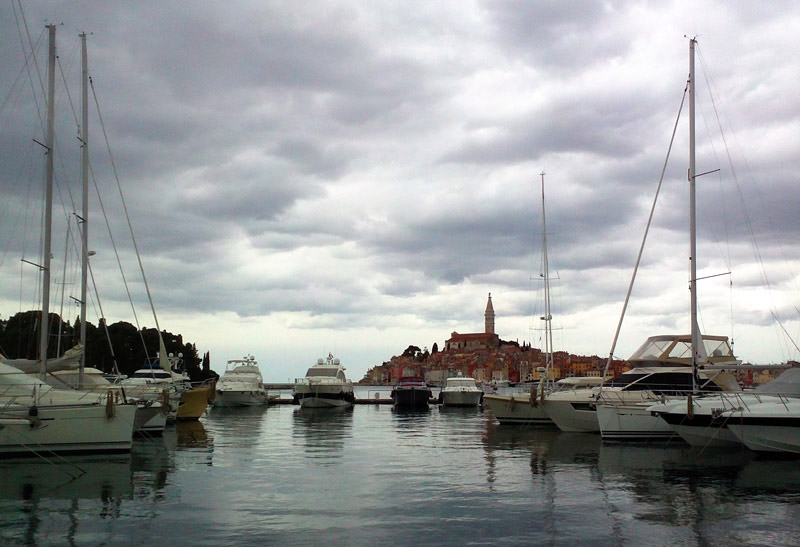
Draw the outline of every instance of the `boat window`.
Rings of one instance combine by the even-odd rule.
[[[689,393],[693,390],[692,374],[689,372],[665,372],[640,375],[628,375],[638,377],[633,381],[616,385],[623,386],[626,391],[641,391],[648,390],[657,394],[672,395],[677,395]],[[720,387],[712,382],[706,382],[698,381],[698,387],[702,387],[703,391],[720,391]],[[608,385],[614,385],[610,383],[625,375],[621,375],[616,378],[609,381]]]
[[[646,374],[621,374],[607,381],[602,385],[605,387],[622,387],[637,381],[648,375]]]
[[[320,368],[312,367],[306,372],[306,377],[337,377],[337,369]]]
[[[139,372],[137,371],[130,377],[135,378],[164,378],[168,379],[172,377],[169,373],[161,371],[161,372],[150,371],[144,372]]]

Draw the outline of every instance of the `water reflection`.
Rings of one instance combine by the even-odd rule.
[[[93,499],[108,500],[120,498],[130,498],[132,490],[131,475],[131,454],[105,455],[56,457],[49,459],[10,459],[0,460],[0,498],[34,500],[43,498],[58,499]]]
[[[301,439],[305,446],[304,454],[306,458],[324,460],[320,463],[328,463],[332,460],[341,458],[345,444],[352,436],[353,407],[341,407],[326,409],[302,408],[294,409],[292,436],[296,439]]]
[[[7,515],[13,521],[6,524],[0,538],[12,543],[37,544],[41,533],[52,526],[50,516],[54,500],[63,504],[62,519],[66,517],[65,536],[71,544],[78,530],[79,515],[88,513],[93,518],[107,519],[119,517],[123,501],[131,499],[133,494],[131,459],[129,454],[119,455],[103,455],[56,457],[52,459],[13,459],[0,461],[0,499],[19,502],[18,513]]]
[[[169,475],[175,471],[174,452],[168,449],[163,438],[150,440],[135,440],[131,453],[132,469],[132,479],[134,490],[133,494],[135,499],[139,500],[162,501],[166,499],[166,489],[169,483]]]
[[[247,451],[251,453],[257,449],[258,439],[262,433],[266,435],[266,414],[269,408],[265,405],[262,406],[238,407],[213,407],[209,413],[209,423],[213,424],[213,430],[216,434],[214,446]],[[279,409],[273,409],[274,413]]]

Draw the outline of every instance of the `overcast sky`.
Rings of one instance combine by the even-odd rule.
[[[284,381],[303,376],[307,366],[332,351],[355,378],[412,345],[441,348],[451,332],[481,332],[487,296],[491,291],[500,338],[541,345],[541,172],[545,172],[546,212],[556,350],[608,356],[686,84],[689,36],[698,36],[697,171],[718,171],[698,179],[698,276],[701,330],[733,337],[739,358],[763,364],[797,359],[798,320],[800,125],[800,4],[793,2],[564,2],[560,1],[318,2],[22,2],[5,0],[0,8],[0,138],[1,316],[36,307],[34,269],[18,259],[38,260],[43,159],[33,94],[42,95],[35,64],[26,72],[27,28],[45,78],[47,23],[57,23],[59,56],[53,311],[60,311],[62,279],[66,295],[80,295],[75,258],[64,265],[65,223],[80,195],[76,118],[80,99],[78,33],[87,32],[91,76],[161,328],[179,334],[211,354],[213,368],[222,373],[226,360],[254,354],[267,380]],[[648,335],[689,331],[688,254],[688,110],[684,111],[615,356],[628,357]],[[93,169],[142,326],[154,327],[95,107],[89,125]],[[109,321],[134,321],[94,189],[89,230],[100,303]],[[88,317],[97,323],[97,299],[93,297]],[[74,304],[65,303],[67,319],[79,314]]]

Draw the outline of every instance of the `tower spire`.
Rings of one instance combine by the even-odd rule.
[[[489,293],[485,313],[485,334],[495,334],[495,315],[492,304],[491,293]]]

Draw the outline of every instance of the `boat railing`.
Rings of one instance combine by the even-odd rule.
[[[784,406],[787,411],[789,411],[788,405],[790,401],[796,401],[800,399],[800,395],[793,394],[791,395],[779,393],[758,393],[752,392],[723,393],[721,399],[723,405],[719,412],[733,412],[745,410],[750,411],[750,405],[757,403],[772,402],[777,402]]]
[[[64,387],[57,388],[44,384],[46,391],[42,392],[37,386],[44,385],[32,382],[28,384],[13,384],[0,388],[0,401],[2,401],[2,408],[9,408],[13,406],[29,406],[38,404],[42,397],[47,397],[50,391],[67,393],[74,397],[68,401],[72,403],[91,404],[105,404],[108,397],[112,397],[115,402],[124,402],[124,396],[119,396],[119,390],[113,386],[87,386],[78,388]],[[20,386],[33,388],[30,392],[18,393]]]

